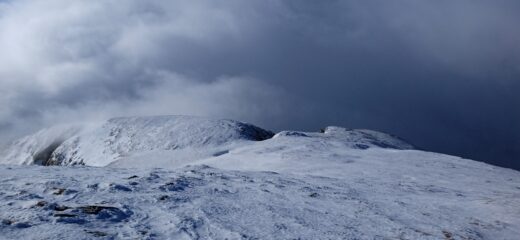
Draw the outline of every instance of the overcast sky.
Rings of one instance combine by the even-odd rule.
[[[102,119],[116,116],[141,115],[188,114],[247,121],[272,130],[290,129],[314,131],[328,125],[376,129],[397,135],[424,149],[462,156],[520,170],[520,1],[448,0],[344,1],[281,1],[271,0],[183,1],[165,0],[145,1],[135,0],[113,1],[28,0],[0,1],[0,133],[2,142],[42,127],[65,122]]]

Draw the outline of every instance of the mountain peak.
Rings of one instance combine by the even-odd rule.
[[[272,132],[263,129],[247,123],[232,120],[187,116],[173,115],[169,116],[125,117],[113,118],[96,125],[62,126],[53,127],[23,138],[13,143],[8,149],[4,162],[16,164],[65,165],[83,164],[97,166],[104,166],[119,159],[146,152],[170,151],[182,149],[198,149],[199,153],[208,149],[212,149],[231,144],[238,144],[242,142],[264,140],[274,136]]]

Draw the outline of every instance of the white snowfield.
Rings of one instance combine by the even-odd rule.
[[[7,150],[0,171],[0,239],[507,239],[520,240],[520,172],[447,155],[416,150],[406,142],[386,134],[368,130],[350,130],[331,126],[318,133],[284,131],[274,135],[253,125],[227,120],[214,120],[193,117],[170,116],[166,117],[120,118],[92,126],[70,126],[48,129],[15,142]],[[70,165],[66,166],[37,166],[33,165]]]

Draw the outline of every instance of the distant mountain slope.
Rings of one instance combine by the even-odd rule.
[[[34,164],[39,165],[43,165],[46,160],[50,158],[52,154],[64,141],[80,133],[84,127],[80,125],[60,125],[38,131],[34,134],[18,139],[2,150],[3,151],[0,156],[0,163],[9,164],[19,164],[30,165]]]
[[[18,164],[55,165],[74,165],[105,166],[113,163],[138,165],[142,164],[160,167],[175,167],[179,165],[193,163],[193,161],[218,156],[240,147],[273,137],[273,133],[250,124],[229,120],[217,120],[199,117],[185,116],[157,116],[153,117],[137,117],[115,118],[99,124],[58,126],[43,130],[14,142],[7,149],[0,163]],[[344,147],[356,149],[365,149],[373,147],[399,149],[414,149],[411,145],[395,137],[379,132],[368,130],[353,130],[337,127],[327,127],[320,133],[305,133],[286,131],[281,132],[276,136],[288,136],[297,135],[318,138],[325,142],[335,142],[342,143]]]
[[[156,116],[154,117],[139,117],[117,118],[92,126],[72,126],[56,127],[44,130],[30,136],[25,137],[13,143],[7,150],[3,162],[14,164],[65,165],[71,165],[82,164],[94,166],[104,166],[119,159],[131,157],[135,154],[153,153],[155,154],[190,149],[194,158],[206,155],[213,151],[218,153],[218,148],[232,144],[238,144],[249,141],[258,141],[267,139],[273,136],[273,133],[250,124],[229,120],[215,120],[201,117],[183,116]]]

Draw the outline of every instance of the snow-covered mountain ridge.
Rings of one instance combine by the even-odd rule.
[[[164,163],[164,158],[170,159],[172,164],[178,163],[181,158],[182,162],[191,163],[195,160],[219,155],[235,148],[273,137],[273,133],[250,124],[229,120],[217,120],[199,117],[185,116],[159,116],[155,117],[139,117],[117,118],[111,119],[103,123],[84,125],[78,124],[74,125],[56,126],[25,137],[16,141],[9,146],[0,163],[32,165],[74,165],[105,166],[114,162],[131,161],[136,157],[140,159],[147,158],[160,158]],[[327,127],[320,133],[307,133],[283,131],[276,136],[296,136],[319,137],[328,141],[342,141],[346,147],[361,149],[376,147],[402,149],[413,149],[411,145],[395,137],[379,132],[367,130],[349,130],[339,127]]]
[[[443,154],[421,151],[394,136],[369,130],[351,130],[339,127],[328,127],[319,132],[283,131],[275,134],[252,125],[234,121],[176,116],[169,117],[121,118],[94,125],[65,126],[46,129],[15,142],[9,149],[4,162],[16,165],[0,165],[0,239],[446,239],[495,239],[517,240],[520,235],[520,172]],[[24,164],[45,165],[41,159],[52,159],[63,166],[19,166]],[[65,156],[61,160],[52,156]]]
[[[147,153],[155,154],[175,152],[175,150],[189,149],[194,150],[190,160],[203,156],[212,151],[218,152],[220,148],[232,144],[238,144],[251,141],[258,141],[270,138],[275,134],[249,124],[231,120],[216,120],[199,117],[183,116],[157,116],[155,117],[139,117],[117,118],[111,119],[103,123],[84,125],[78,124],[71,126],[58,126],[40,131],[33,135],[27,136],[11,144],[4,155],[4,163],[33,165],[76,165],[105,166],[117,160],[124,158],[129,158],[136,154],[141,155]]]

